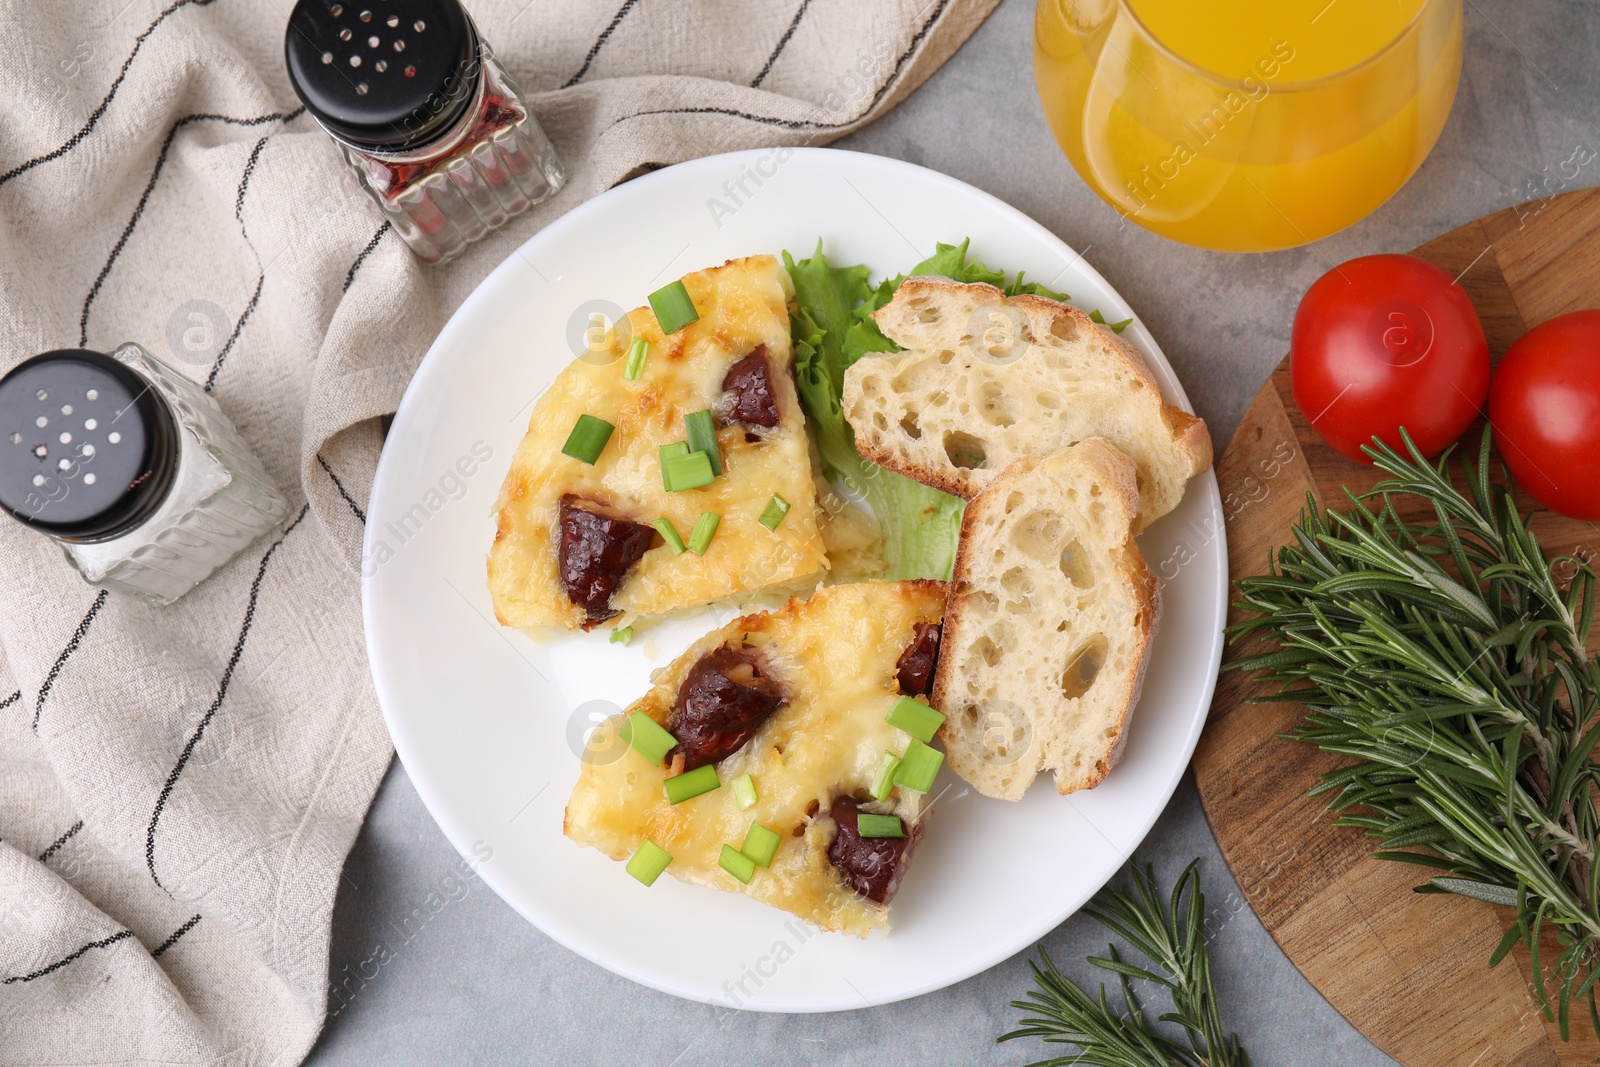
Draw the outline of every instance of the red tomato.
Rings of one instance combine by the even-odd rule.
[[[1484,334],[1472,301],[1444,270],[1420,259],[1399,253],[1354,258],[1322,276],[1308,289],[1295,314],[1289,366],[1294,399],[1310,424],[1329,445],[1354,460],[1370,462],[1359,450],[1375,436],[1404,452],[1398,430],[1403,426],[1424,454],[1434,455],[1460,437],[1478,414],[1489,388],[1490,362]]]
[[[1564,315],[1532,328],[1512,346],[1496,369],[1489,399],[1489,416],[1500,454],[1518,483],[1541,505],[1574,519],[1600,521],[1600,310],[1585,310]]]

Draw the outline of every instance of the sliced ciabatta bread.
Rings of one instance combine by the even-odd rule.
[[[1061,794],[1093,786],[1104,778],[1121,754],[1128,718],[1137,700],[1160,611],[1158,584],[1131,537],[1138,501],[1134,463],[1104,439],[1092,438],[1047,455],[1023,458],[1004,469],[966,508],[944,621],[931,704],[948,716],[941,733],[952,769],[984,795],[1017,801],[1040,770],[1052,771]]]
[[[1008,465],[1023,456],[1047,453],[1090,437],[1104,437],[1136,462],[1140,498],[1135,533],[1174,508],[1181,499],[1188,479],[1211,465],[1211,443],[1203,421],[1166,402],[1136,349],[1074,307],[1030,294],[1009,298],[990,284],[964,284],[937,277],[912,277],[902,282],[891,301],[874,314],[880,329],[905,351],[867,354],[848,369],[843,390],[843,412],[853,428],[859,453],[881,466],[964,498],[974,497]]]

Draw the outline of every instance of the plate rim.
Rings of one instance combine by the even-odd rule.
[[[609,958],[602,959],[563,931],[551,930],[507,895],[492,864],[483,862],[447,826],[445,798],[419,764],[407,759],[409,744],[400,715],[392,713],[379,665],[382,627],[374,603],[381,567],[367,568],[380,530],[368,522],[362,540],[361,592],[363,633],[376,701],[400,762],[429,815],[442,834],[500,900],[546,937],[595,965],[638,984],[693,1002],[728,1007],[715,997]],[[643,196],[659,184],[681,182],[695,170],[739,165],[783,149],[772,146],[699,157],[668,166],[609,189],[577,205],[523,241],[482,278],[451,315],[413,371],[394,414],[387,440],[404,434],[412,420],[424,418],[431,397],[422,382],[437,373],[443,352],[491,300],[488,290],[538,243],[586,225],[593,216],[605,213],[614,195]],[[1078,250],[1020,209],[958,178],[893,157],[829,147],[792,147],[793,158],[805,156],[825,168],[841,158],[843,167],[862,166],[899,170],[965,198],[975,198],[1061,253],[1065,268],[1076,267],[1115,298],[1122,316],[1132,315],[1141,355],[1153,354],[1168,370],[1174,388],[1166,399],[1192,413],[1192,405],[1176,369],[1121,295]],[[1207,720],[1221,662],[1230,576],[1222,502],[1214,465],[1191,480],[1188,492],[1199,491],[1208,498],[1207,516],[1215,520],[1214,550],[1220,566],[1220,586],[1212,613],[1220,625],[1206,634],[1210,644],[1202,660],[1210,666],[1198,691],[1200,708],[1180,746],[1182,761],[1175,760],[1148,818],[1139,820],[1124,865],[1140,847],[1169,804],[1190,763]],[[924,995],[963,982],[1014,957],[1078,913],[1116,875],[1118,868],[1082,899],[1063,907],[1042,928],[1021,930],[1021,936],[973,957],[978,963],[897,987],[892,994],[828,1000],[814,997],[803,1003],[750,1003],[736,1009],[778,1014],[813,1014],[877,1007]],[[398,478],[391,449],[381,450],[367,507],[369,516],[384,514],[390,492],[385,483]]]

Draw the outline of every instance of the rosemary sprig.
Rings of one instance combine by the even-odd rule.
[[[1149,967],[1125,963],[1115,944],[1108,946],[1108,957],[1089,957],[1089,963],[1117,975],[1123,1006],[1120,1012],[1112,1008],[1104,984],[1095,999],[1059,972],[1041,947],[1041,963],[1029,962],[1037,987],[1012,1005],[1025,1012],[1020,1028],[1000,1036],[1000,1042],[1026,1037],[1078,1046],[1078,1054],[1039,1061],[1028,1067],[1061,1067],[1072,1063],[1102,1067],[1248,1067],[1248,1058],[1235,1035],[1223,1031],[1213,986],[1205,928],[1205,900],[1198,884],[1197,859],[1179,876],[1168,901],[1163,902],[1151,870],[1133,869],[1134,891],[1104,890],[1084,912],[1105,926],[1145,958]],[[1132,978],[1163,988],[1173,1007],[1157,1021],[1170,1024],[1185,1038],[1186,1045],[1157,1030],[1147,1018],[1131,983]]]
[[[1430,464],[1406,435],[1407,457],[1378,442],[1366,450],[1388,477],[1362,497],[1346,491],[1348,509],[1319,511],[1310,497],[1289,545],[1278,548],[1268,573],[1235,583],[1250,617],[1229,629],[1233,642],[1254,635],[1269,639],[1268,650],[1230,664],[1277,684],[1277,693],[1259,700],[1300,702],[1308,713],[1292,737],[1353,761],[1324,776],[1311,795],[1327,795],[1338,825],[1355,827],[1383,841],[1377,858],[1417,864],[1437,871],[1417,892],[1454,893],[1516,908],[1516,922],[1488,960],[1492,968],[1521,940],[1529,951],[1542,1010],[1566,1039],[1573,1002],[1587,1001],[1591,1023],[1600,1034],[1594,987],[1600,975],[1600,864],[1596,864],[1597,812],[1600,670],[1585,650],[1595,603],[1596,573],[1576,556],[1546,557],[1507,491],[1490,485],[1490,432],[1485,430],[1477,462],[1463,461],[1466,494],[1451,483],[1449,453]],[[1548,928],[1562,949],[1548,972],[1540,967],[1540,934]]]

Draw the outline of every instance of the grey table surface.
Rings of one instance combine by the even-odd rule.
[[[837,146],[905,159],[958,177],[1020,208],[1084,253],[1139,313],[1173,364],[1221,450],[1267,374],[1286,350],[1294,306],[1305,287],[1333,264],[1359,254],[1404,250],[1486,213],[1568,188],[1600,184],[1588,169],[1563,182],[1563,160],[1596,157],[1600,70],[1594,63],[1600,6],[1585,0],[1465,0],[1466,61],[1453,113],[1433,154],[1404,188],[1368,219],[1311,247],[1249,257],[1183,247],[1127,224],[1091,193],[1057,151],[1035,96],[1031,65],[1032,0],[1006,0],[955,57],[891,114]],[[1020,1064],[1067,1051],[1030,1042],[994,1043],[1018,1016],[1007,1004],[1029,988],[1026,952],[951,988],[886,1007],[825,1015],[763,1015],[690,1003],[619,978],[551,941],[476,880],[454,882],[457,858],[397,762],[388,774],[348,862],[334,915],[331,973],[343,990],[309,1064],[694,1064]],[[1338,1064],[1354,1067],[1392,1063],[1324,1001],[1281,952],[1244,903],[1208,828],[1189,774],[1136,856],[1167,878],[1199,856],[1208,897],[1229,919],[1213,931],[1214,967],[1225,1017],[1261,1067]],[[1101,928],[1077,915],[1047,936],[1042,944],[1070,976],[1091,978],[1084,956],[1105,946]]]

